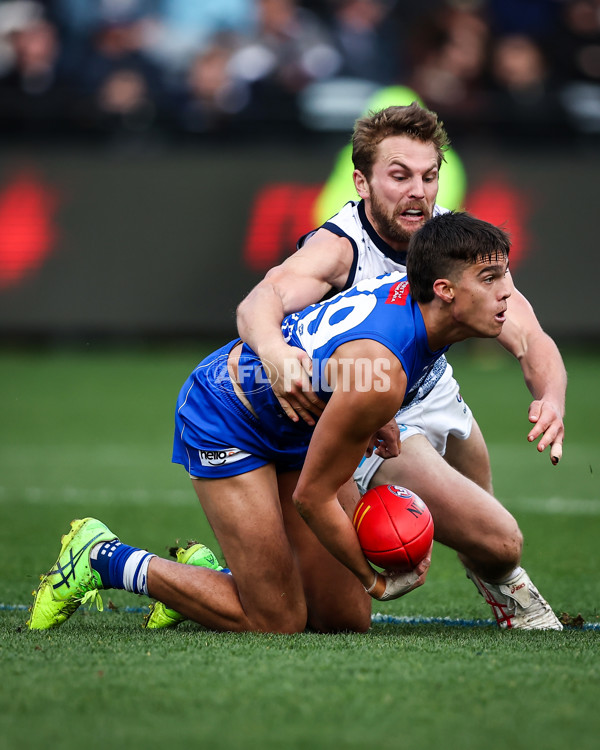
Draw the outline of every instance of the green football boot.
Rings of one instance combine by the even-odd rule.
[[[209,568],[218,571],[223,570],[213,552],[203,544],[189,542],[187,548],[172,549],[171,553],[179,563]],[[144,617],[143,627],[150,629],[158,629],[176,626],[188,618],[169,608],[160,601],[156,601],[149,605],[150,613]]]
[[[102,601],[98,591],[103,588],[99,574],[91,568],[89,556],[92,548],[99,543],[117,540],[117,536],[100,521],[92,518],[85,518],[71,521],[71,531],[62,537],[59,557],[50,571],[41,577],[41,582],[34,594],[34,600],[27,626],[32,630],[44,630],[60,626],[65,621],[75,612],[82,603],[95,604],[101,611]]]

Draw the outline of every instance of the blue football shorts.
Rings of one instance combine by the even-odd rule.
[[[245,473],[272,462],[279,471],[301,470],[313,430],[292,422],[279,406],[270,389],[261,394],[264,410],[260,409],[256,418],[237,397],[227,371],[227,356],[237,342],[233,341],[214,352],[199,364],[184,384],[177,400],[172,462],[182,464],[192,478],[222,478]]]

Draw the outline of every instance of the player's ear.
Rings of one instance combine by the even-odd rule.
[[[370,193],[367,180],[363,173],[359,170],[355,169],[353,173],[353,177],[355,188],[360,198],[364,199],[369,197]]]
[[[455,291],[453,283],[448,279],[437,279],[433,285],[433,290],[435,295],[444,302],[449,303],[454,299]]]

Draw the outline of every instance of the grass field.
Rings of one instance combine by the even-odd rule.
[[[374,606],[389,622],[375,622],[368,635],[294,636],[214,634],[188,623],[174,631],[146,632],[140,626],[145,600],[123,592],[110,592],[114,609],[77,614],[57,632],[31,633],[23,627],[38,575],[55,560],[60,536],[74,517],[98,516],[125,540],[161,554],[177,539],[195,538],[214,543],[182,468],[170,464],[172,410],[178,388],[203,351],[173,348],[4,350],[0,354],[0,532],[2,567],[0,595],[1,735],[3,747],[166,748],[189,741],[202,748],[442,748],[596,748],[600,734],[600,579],[600,404],[597,397],[600,353],[565,351],[570,378],[564,459],[556,469],[526,441],[528,395],[515,362],[488,343],[457,348],[451,356],[466,398],[479,420],[490,447],[497,495],[517,517],[525,536],[524,564],[557,612],[583,616],[587,628],[554,633],[503,633],[489,623],[490,613],[449,550],[436,546],[427,585],[402,600]]]

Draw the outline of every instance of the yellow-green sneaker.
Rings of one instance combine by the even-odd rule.
[[[34,594],[34,601],[27,624],[31,630],[45,630],[59,626],[73,614],[82,603],[96,604],[99,610],[103,608],[99,592],[103,587],[99,574],[91,568],[89,557],[91,549],[99,543],[118,539],[101,521],[91,518],[72,520],[70,532],[62,536],[59,557],[50,571],[41,577],[41,582]]]
[[[204,567],[219,571],[223,570],[214,554],[209,548],[202,544],[190,542],[186,548],[179,547],[171,550],[171,554],[175,557],[179,563]],[[150,629],[158,629],[176,626],[187,618],[174,610],[169,608],[160,601],[156,601],[149,605],[150,613],[144,618],[143,627]]]

